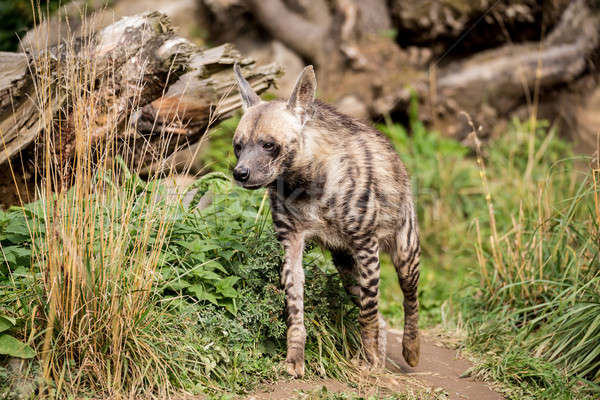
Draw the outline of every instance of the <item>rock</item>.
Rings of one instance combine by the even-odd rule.
[[[175,204],[181,204],[186,208],[188,208],[198,191],[197,189],[188,190],[188,187],[197,181],[196,177],[189,175],[174,175],[162,180],[163,184],[167,187],[166,200],[168,203]],[[210,192],[202,196],[196,205],[194,209],[203,209],[207,207],[212,203],[213,197]]]
[[[19,358],[10,358],[7,364],[7,369],[9,370],[11,377],[10,391],[13,399],[18,400],[26,400],[33,399],[37,387],[35,379],[30,376],[28,367],[31,361]]]

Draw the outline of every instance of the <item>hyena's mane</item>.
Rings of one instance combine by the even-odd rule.
[[[316,99],[313,104],[312,114],[312,118],[309,124],[314,128],[323,131],[328,131],[331,135],[348,139],[353,140],[354,137],[360,136],[369,140],[374,140],[384,147],[386,151],[391,150],[392,155],[396,152],[393,146],[387,137],[381,132],[365,122],[350,117],[340,112],[333,106]]]
[[[333,106],[319,100],[315,100],[312,107],[312,116],[310,124],[317,129],[332,130],[338,131],[342,130],[347,133],[353,134],[363,130],[368,129],[369,126],[340,112]]]

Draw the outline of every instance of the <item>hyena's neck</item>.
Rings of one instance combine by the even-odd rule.
[[[327,175],[325,169],[314,164],[312,165],[297,165],[285,170],[275,182],[271,185],[270,189],[276,191],[277,195],[289,201],[305,201],[318,200],[323,196],[325,185],[327,181]]]

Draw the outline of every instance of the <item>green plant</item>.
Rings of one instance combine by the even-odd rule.
[[[39,19],[42,14],[48,15],[56,10],[61,4],[65,4],[70,0],[3,0],[0,4],[0,18],[3,22],[0,31],[0,51],[15,51],[19,43],[19,39],[22,39],[25,33],[37,23],[39,24]]]
[[[204,188],[195,196],[206,195],[212,198],[211,205],[201,210],[182,213],[176,220],[169,235],[170,239],[164,250],[162,274],[165,283],[160,288],[165,296],[193,301],[202,313],[199,323],[204,336],[217,348],[229,349],[228,356],[208,352],[203,356],[209,360],[204,367],[206,378],[228,390],[245,390],[264,379],[273,378],[273,372],[285,353],[285,324],[284,295],[279,284],[279,270],[282,259],[282,251],[271,226],[269,210],[264,191],[251,192],[233,186],[219,174],[209,174],[193,186]],[[306,360],[309,374],[324,374],[341,378],[350,376],[354,370],[346,361],[358,348],[356,311],[342,288],[339,278],[327,258],[317,249],[313,249],[305,256],[305,267],[307,279],[305,313],[308,335]],[[261,373],[256,377],[257,367]]]
[[[485,204],[482,197],[477,166],[469,156],[469,149],[452,139],[442,137],[438,132],[428,130],[418,118],[417,100],[413,97],[409,115],[409,124],[407,128],[389,121],[376,127],[389,137],[407,168],[412,180],[413,191],[416,201],[422,251],[421,264],[421,275],[419,295],[421,324],[425,327],[442,322],[442,304],[452,304],[453,294],[461,290],[472,263],[472,248],[468,240],[476,240],[469,228],[472,223],[472,219],[480,213]],[[383,313],[392,323],[400,326],[402,296],[396,285],[395,271],[388,258],[384,256],[382,266]]]
[[[571,398],[598,391],[599,358],[596,350],[600,343],[594,309],[600,298],[597,288],[598,270],[592,266],[597,265],[599,257],[598,223],[598,193],[596,172],[577,172],[567,146],[541,123],[532,120],[525,124],[514,121],[510,138],[495,142],[502,151],[492,151],[484,163],[481,153],[477,155],[486,196],[488,213],[478,219],[475,252],[479,266],[479,285],[474,283],[464,303],[463,311],[468,322],[470,347],[492,357],[484,357],[484,368],[496,378],[511,387],[512,397],[540,398],[540,390],[544,393],[543,398]]]
[[[12,357],[27,358],[31,358],[35,356],[34,350],[26,344],[20,341],[9,333],[8,333],[16,324],[16,319],[5,315],[0,315],[0,355],[7,355]]]
[[[6,288],[10,285],[15,285],[15,279],[18,280],[18,274],[26,273],[31,257],[31,250],[29,246],[22,244],[28,241],[29,237],[29,231],[22,214],[14,211],[8,212],[0,211],[0,295],[6,296],[10,293]],[[32,358],[35,354],[34,350],[24,342],[19,340],[14,336],[17,332],[23,321],[18,320],[9,314],[10,310],[2,310],[0,307],[0,356],[5,355],[13,357],[28,358]],[[15,275],[8,272],[15,271]]]
[[[99,374],[104,364],[115,370],[114,360],[103,359],[105,352],[90,349],[108,346],[118,339],[123,356],[122,373],[131,375],[145,365],[155,371],[133,390],[148,394],[184,388],[190,391],[245,391],[266,379],[274,379],[281,370],[279,364],[285,353],[285,326],[283,293],[279,287],[279,269],[282,253],[271,226],[263,192],[250,192],[233,186],[218,173],[203,177],[192,187],[202,189],[197,193],[212,196],[212,204],[201,210],[168,205],[159,200],[163,189],[158,182],[144,183],[133,175],[118,184],[108,177],[96,180],[118,190],[114,197],[106,199],[106,193],[86,197],[85,208],[97,211],[94,227],[99,230],[103,221],[112,221],[126,237],[114,241],[125,248],[121,251],[109,250],[110,260],[102,259],[101,246],[92,246],[94,242],[83,242],[76,247],[87,250],[79,257],[63,256],[62,260],[96,258],[98,276],[94,280],[92,297],[87,298],[82,322],[105,324],[106,330],[100,326],[77,328],[92,333],[67,344],[70,326],[56,325],[51,350],[56,363],[64,357],[73,357],[56,389],[67,386],[80,391],[106,391],[86,379],[73,381],[84,372],[99,382],[110,382],[106,376],[91,374],[77,354],[97,354],[94,374]],[[306,318],[308,330],[307,357],[308,373],[343,378],[353,373],[353,367],[346,362],[358,348],[356,312],[331,265],[316,248],[306,256],[307,288]],[[8,286],[5,291],[11,295],[0,302],[4,308],[15,308],[22,299],[31,298],[32,302],[18,311],[23,316],[35,314],[45,300],[43,280],[37,271],[45,269],[48,262],[43,260],[25,268],[33,273],[26,285],[29,289],[26,295],[18,291],[18,284]],[[56,225],[51,218],[41,220],[35,216],[46,204],[43,200],[24,209],[27,223],[41,233],[33,241],[45,247],[44,232]],[[135,248],[153,250],[161,236],[165,238],[151,265],[156,265],[152,278],[134,271],[138,257]],[[36,324],[22,327],[25,332],[42,328],[50,308],[42,307],[44,315]],[[126,336],[121,332],[114,336],[114,326],[119,320],[132,326]],[[118,300],[112,310],[95,303],[105,299]],[[135,282],[153,285],[142,291],[124,286]],[[121,391],[131,390],[136,381],[124,379]],[[110,210],[127,210],[127,217],[106,215]],[[37,335],[34,345],[43,352],[44,336]],[[63,204],[74,204],[76,192],[70,191]],[[130,308],[121,302],[134,300],[130,296],[144,296]],[[148,225],[151,236],[140,235],[140,228]],[[131,262],[116,258],[116,253],[132,257]],[[69,306],[69,300],[62,299],[59,307]],[[166,227],[165,233],[155,228],[158,223]],[[33,253],[49,254],[48,250],[40,248]],[[121,191],[127,187],[133,198]],[[115,299],[113,291],[124,294]],[[33,245],[29,238],[22,246]],[[163,367],[167,375],[158,375]],[[129,309],[137,314],[126,315]]]
[[[232,141],[235,130],[239,121],[239,117],[237,116],[228,119],[222,122],[208,132],[207,137],[210,143],[207,150],[200,157],[208,170],[228,173],[232,170],[236,163],[236,159],[233,150]]]
[[[468,332],[467,347],[481,356],[480,375],[505,383],[510,396],[538,398],[541,390],[547,398],[571,398],[574,392],[596,391],[593,380],[598,378],[598,350],[600,342],[595,315],[598,301],[597,270],[591,266],[598,264],[598,180],[589,173],[577,172],[568,143],[556,137],[556,131],[543,121],[512,121],[504,135],[489,143],[472,158],[468,149],[425,128],[417,119],[414,100],[410,115],[410,132],[389,122],[379,128],[392,139],[413,177],[413,186],[416,192],[423,249],[420,300],[426,313],[426,321],[437,322],[441,316],[447,326],[461,316]],[[400,295],[393,292],[391,298],[385,295],[393,271],[384,264],[383,294],[384,310],[389,314],[398,315]],[[588,381],[584,387],[575,384],[577,380],[567,377],[567,372]],[[431,314],[427,305],[433,301],[433,313],[449,310],[449,314]],[[458,311],[453,304],[460,304]]]

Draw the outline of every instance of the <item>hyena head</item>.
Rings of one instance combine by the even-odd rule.
[[[306,67],[300,75],[290,98],[287,102],[278,101],[264,102],[259,98],[242,75],[239,66],[235,64],[234,69],[241,96],[244,113],[236,130],[233,141],[234,151],[238,161],[232,173],[237,183],[248,189],[257,189],[271,184],[290,167],[301,150],[302,142],[302,130],[311,113],[316,89],[316,79],[312,66]]]

